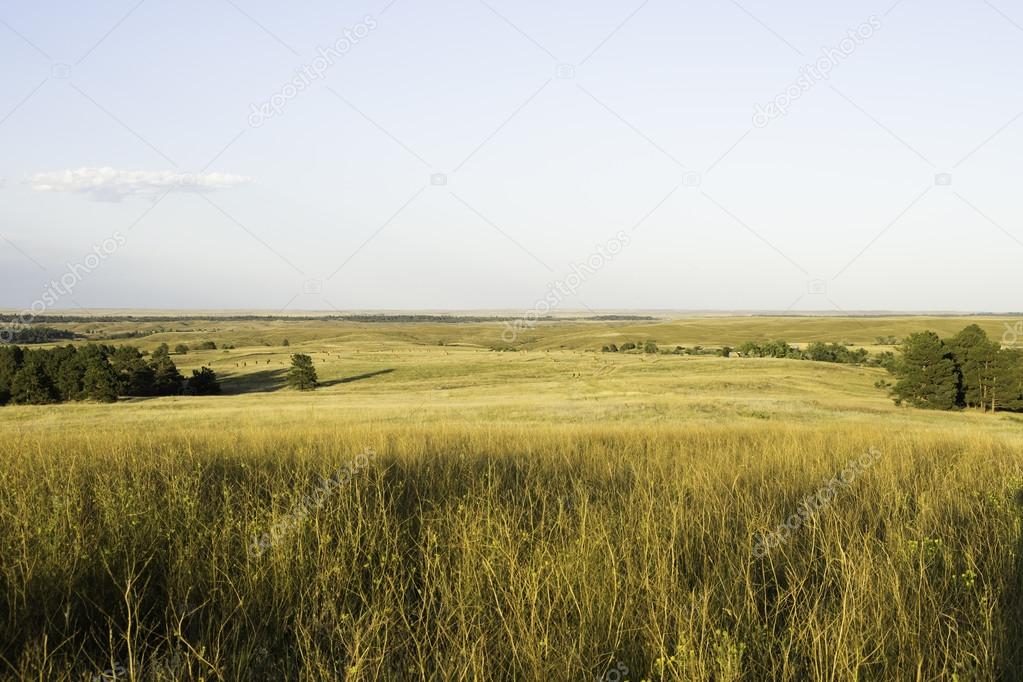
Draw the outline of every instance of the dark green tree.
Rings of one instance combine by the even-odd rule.
[[[111,364],[118,377],[120,395],[135,396],[150,396],[155,395],[155,376],[152,368],[137,348],[130,346],[118,346],[110,358]]]
[[[72,353],[64,357],[57,368],[54,383],[61,401],[71,401],[81,399],[83,390],[83,378],[84,370],[81,359],[72,347]]]
[[[905,402],[913,406],[930,409],[951,409],[956,406],[959,393],[960,379],[956,365],[949,350],[936,334],[930,331],[910,335],[902,344],[902,356],[896,364],[894,373],[898,379],[892,391],[897,404]]]
[[[95,356],[86,362],[82,381],[83,387],[81,396],[85,399],[108,403],[116,402],[118,396],[119,384],[117,375],[105,357]]]
[[[20,347],[9,345],[0,346],[0,405],[7,404],[11,398],[11,385],[14,377],[20,368],[23,361],[24,352]]]
[[[959,403],[969,407],[977,407],[986,408],[991,405],[993,399],[995,362],[999,348],[997,344],[990,341],[986,333],[977,324],[972,324],[961,331],[948,341],[947,345],[960,371],[962,379]]]
[[[805,350],[805,354],[809,360],[821,362],[836,362],[833,350],[825,343],[821,342],[811,342]]]
[[[11,402],[15,404],[32,404],[36,405],[52,403],[58,401],[58,394],[49,376],[46,372],[42,358],[34,353],[27,357],[25,362],[14,376],[11,383]]]
[[[291,356],[292,364],[287,376],[287,382],[290,387],[300,390],[310,390],[315,389],[318,385],[318,377],[311,357],[304,354],[295,354]]]
[[[993,363],[991,400],[990,409],[995,410],[1023,410],[1023,351],[1016,349],[1002,349],[997,352]]]
[[[221,392],[221,387],[215,372],[210,367],[204,366],[197,370],[192,370],[192,377],[188,379],[186,391],[192,395],[219,395]]]
[[[153,374],[153,394],[161,396],[176,395],[180,394],[184,380],[170,356],[169,349],[166,344],[162,344],[154,353],[149,364]]]

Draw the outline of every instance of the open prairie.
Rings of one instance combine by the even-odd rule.
[[[225,394],[0,408],[0,582],[4,676],[11,679],[268,680],[479,679],[650,680],[1009,680],[1023,667],[1023,507],[1023,417],[1011,413],[937,412],[897,407],[877,383],[889,375],[880,367],[782,359],[599,351],[605,344],[654,340],[662,350],[781,338],[797,346],[821,340],[890,351],[877,340],[932,328],[945,337],[974,322],[999,339],[1009,318],[888,317],[866,318],[703,317],[630,321],[562,320],[542,323],[508,343],[499,322],[362,323],[313,320],[170,319],[59,324],[97,342],[136,345],[145,350],[214,341],[219,348],[172,356],[181,371],[212,367]],[[311,355],[321,386],[307,393],[288,389],[284,380],[293,352]]]

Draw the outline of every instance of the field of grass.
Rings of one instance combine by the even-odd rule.
[[[0,675],[7,679],[68,680],[768,680],[1023,680],[1023,416],[971,412],[929,412],[897,407],[873,384],[887,375],[881,369],[790,360],[599,353],[605,343],[654,339],[661,347],[737,345],[747,340],[830,341],[873,347],[876,337],[933,329],[946,336],[975,321],[999,339],[1007,318],[701,318],[635,322],[550,321],[505,344],[500,323],[367,323],[199,320],[61,324],[96,339],[137,330],[154,334],[118,341],[145,348],[209,340],[235,347],[173,356],[183,371],[209,364],[221,376],[226,395],[0,409]],[[310,353],[324,386],[309,394],[283,388],[291,352]]]

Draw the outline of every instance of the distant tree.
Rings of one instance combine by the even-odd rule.
[[[211,341],[203,341],[196,345],[195,350],[216,350],[217,346],[215,342]]]
[[[636,345],[630,341],[625,343],[620,346],[620,351],[627,351],[636,349]]]
[[[720,356],[725,358],[730,357],[733,349],[729,346],[725,345],[720,350]]]
[[[23,362],[23,357],[24,353],[19,346],[0,346],[0,405],[7,404],[11,398],[11,384],[14,377]]]
[[[286,338],[285,338],[282,343],[282,346],[286,347],[290,346],[290,343],[288,339]],[[444,344],[439,344],[442,345]]]
[[[76,335],[71,331],[52,328],[44,326],[31,326],[15,331],[10,341],[13,343],[32,344],[38,344],[67,339],[74,339]]]
[[[765,354],[769,357],[782,358],[798,356],[798,352],[793,348],[784,340],[776,340],[767,343],[764,347]]]
[[[89,360],[86,364],[83,377],[83,382],[82,398],[108,403],[116,402],[119,391],[118,376],[105,358],[97,357]]]
[[[174,351],[176,354],[183,355],[187,354],[190,348],[185,344],[176,344]]]
[[[881,351],[874,360],[874,363],[892,373],[896,363],[896,355],[891,351]]]
[[[644,352],[650,354],[654,354],[658,352],[658,346],[653,340],[649,340],[645,342],[643,348]]]
[[[777,340],[773,341],[768,341],[761,344],[751,341],[745,342],[739,346],[738,351],[745,357],[770,357],[775,358],[798,357],[800,356],[799,352],[783,340]]]
[[[292,366],[288,373],[287,380],[288,385],[299,390],[310,390],[315,389],[318,385],[318,377],[311,357],[304,354],[295,354],[291,356],[292,362]]]
[[[158,347],[149,359],[136,348],[128,346],[115,347],[93,344],[76,347],[69,345],[37,350],[11,346],[0,346],[0,404],[43,404],[85,399],[112,402],[121,395],[142,396],[180,394],[183,379],[172,361],[166,344]]]
[[[853,350],[844,345],[835,343],[829,344],[821,342],[811,342],[801,355],[805,359],[813,361],[853,364],[865,363],[869,357],[869,352],[862,348]]]
[[[84,370],[81,359],[73,347],[69,347],[71,351],[61,358],[55,374],[54,384],[61,401],[71,401],[81,399],[83,390],[83,380]]]
[[[135,396],[151,396],[156,394],[154,370],[145,359],[137,348],[130,346],[118,346],[109,360],[118,378],[120,395]]]
[[[57,401],[59,396],[50,378],[47,374],[41,358],[33,353],[25,362],[13,377],[11,384],[11,402],[15,404],[49,404]]]
[[[835,362],[834,354],[827,344],[818,341],[810,343],[805,350],[805,354],[809,360],[820,362]]]
[[[995,379],[995,364],[999,346],[990,341],[986,333],[975,323],[965,328],[948,341],[947,345],[961,373],[962,378],[961,389],[957,402],[968,407],[986,407],[992,404]]]
[[[930,409],[952,409],[957,405],[960,378],[952,354],[939,337],[933,331],[911,334],[902,344],[902,356],[894,366],[894,373],[898,380],[893,388],[893,395],[897,404],[905,402],[913,406]]]
[[[184,380],[169,354],[169,347],[163,343],[154,353],[149,364],[153,374],[153,394],[161,396],[178,395],[181,391]]]
[[[221,387],[215,372],[210,367],[204,366],[197,370],[192,370],[192,377],[188,379],[186,392],[193,395],[217,395],[221,393]]]

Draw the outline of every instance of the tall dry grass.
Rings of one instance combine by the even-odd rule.
[[[992,436],[962,437],[858,425],[665,425],[489,427],[484,426],[249,428],[196,432],[185,424],[143,432],[110,428],[89,436],[57,430],[16,435],[0,443],[0,651],[5,678],[38,680],[123,679],[287,680],[462,679],[612,680],[1011,680],[1023,677],[1023,599],[1019,492],[1023,485],[1023,460],[1016,445]],[[795,513],[801,502],[869,448],[882,457],[765,557],[755,556],[756,539]],[[322,494],[323,483],[369,447],[376,453],[369,462]],[[252,552],[252,540],[282,527],[265,552]]]

